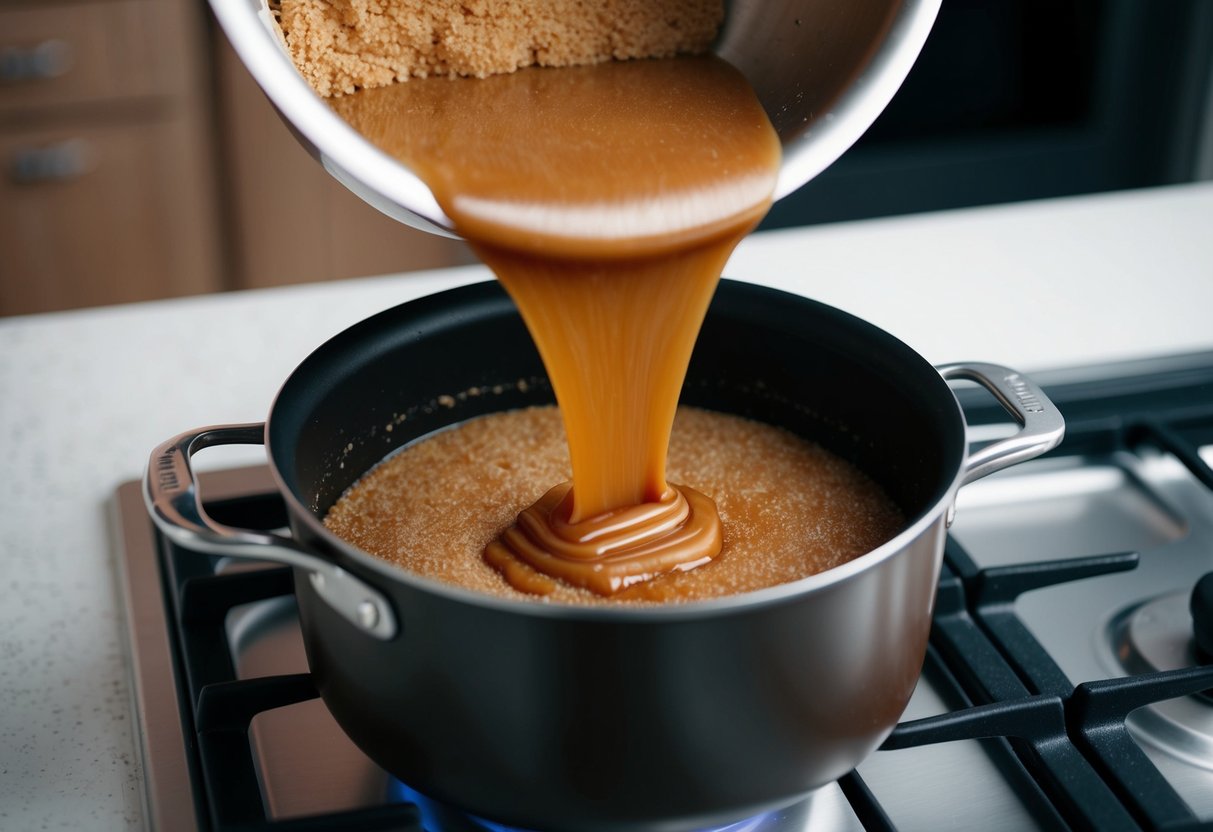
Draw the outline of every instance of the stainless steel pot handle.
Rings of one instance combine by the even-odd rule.
[[[228,527],[218,523],[208,516],[201,505],[197,482],[189,460],[193,454],[204,448],[228,444],[264,444],[264,423],[207,427],[184,433],[158,446],[151,455],[143,489],[145,502],[153,521],[168,538],[183,547],[212,554],[277,562],[306,570],[317,594],[360,630],[383,641],[393,638],[397,631],[396,618],[390,605],[381,593],[340,567],[309,552],[292,539],[279,534]]]
[[[994,442],[969,455],[966,460],[962,484],[966,484],[1014,464],[1039,456],[1060,444],[1064,435],[1064,421],[1061,413],[1038,386],[1020,373],[1000,365],[985,363],[956,363],[936,367],[945,380],[960,379],[973,381],[985,387],[1022,427],[1014,436]]]

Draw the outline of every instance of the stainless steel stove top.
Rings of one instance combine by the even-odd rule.
[[[1050,390],[1068,419],[1070,436],[1059,452],[963,488],[951,537],[932,646],[922,680],[894,737],[851,775],[786,810],[727,827],[731,830],[920,830],[1118,828],[1186,827],[1213,820],[1213,699],[1195,694],[1194,677],[1213,689],[1213,676],[1195,668],[1188,597],[1198,578],[1213,568],[1213,355],[1156,368],[1101,369]],[[499,829],[406,794],[346,738],[320,701],[307,695],[307,667],[288,573],[278,567],[239,566],[176,550],[154,534],[135,482],[116,493],[137,702],[147,784],[148,816],[159,829],[229,829],[240,823],[332,818],[335,828]],[[234,523],[280,525],[272,484],[262,468],[203,475],[203,491],[218,516],[230,510]],[[1094,720],[1108,701],[1105,680],[1131,676],[1152,682],[1186,686],[1184,694],[1132,710],[1125,740],[1112,717],[1106,742]],[[246,584],[256,576],[260,589],[238,589],[234,600],[182,615],[185,582],[205,590]],[[265,706],[253,708],[246,728],[218,707],[239,692],[255,691]],[[1157,773],[1123,775],[1114,759],[1126,741],[1141,751]],[[208,758],[240,752],[244,743],[249,762],[230,766],[233,779],[247,766],[251,787],[224,786],[225,766]],[[196,666],[199,650],[207,662],[230,666],[231,679],[213,683]],[[997,423],[976,425],[975,440],[998,433]],[[222,803],[234,793],[244,802],[235,810]],[[981,423],[982,406],[965,404]],[[1131,748],[1126,759],[1141,769]]]
[[[1097,680],[1196,665],[1192,644],[1192,619],[1187,606],[1196,580],[1213,569],[1213,493],[1171,455],[1145,444],[1130,452],[1049,460],[1024,465],[963,490],[953,534],[982,567],[1128,551],[1140,554],[1136,569],[1027,592],[1016,601],[1016,612],[1071,681]],[[1189,696],[1145,706],[1128,717],[1130,732],[1178,793],[1200,818],[1213,819],[1213,700]],[[1206,463],[1213,459],[1213,446],[1200,449]]]

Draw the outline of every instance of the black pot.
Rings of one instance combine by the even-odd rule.
[[[422,793],[500,823],[563,832],[633,829],[687,830],[734,821],[788,803],[844,774],[878,746],[896,723],[914,689],[925,653],[947,522],[961,484],[1054,447],[1061,439],[1062,419],[1038,388],[1011,370],[991,365],[954,365],[938,370],[892,336],[848,314],[792,295],[725,280],[706,316],[681,401],[784,426],[851,460],[881,484],[910,519],[908,527],[885,545],[838,568],[791,583],[724,599],[655,607],[578,607],[490,597],[409,574],[343,542],[325,529],[320,518],[347,487],[394,448],[446,425],[485,413],[553,401],[541,362],[513,305],[494,282],[465,287],[405,304],[354,326],[319,348],[288,378],[265,424],[211,428],[184,434],[154,451],[145,485],[149,509],[164,533],[193,549],[286,562],[296,567],[296,588],[310,667],[327,707],[358,746],[387,770]],[[188,460],[194,451],[215,443],[266,442],[270,463],[289,510],[293,538],[219,527],[202,513]],[[989,388],[1024,427],[1016,436],[968,455],[963,415],[944,377],[972,378]]]

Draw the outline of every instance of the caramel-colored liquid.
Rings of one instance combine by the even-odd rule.
[[[411,572],[476,591],[521,599],[547,587],[546,601],[577,604],[670,603],[709,599],[786,583],[839,565],[884,543],[904,527],[903,517],[879,486],[848,462],[785,430],[734,416],[685,407],[678,409],[669,447],[668,474],[681,482],[691,482],[717,505],[725,532],[722,552],[709,562],[687,571],[672,571],[625,588],[608,597],[538,571],[522,560],[511,560],[509,583],[479,553],[513,523],[517,515],[570,473],[569,456],[558,410],[549,407],[499,413],[468,421],[415,442],[367,473],[330,511],[324,522],[338,536]]]
[[[430,187],[442,208],[514,298],[544,360],[563,414],[572,471],[571,485],[556,486],[520,516],[517,524],[486,545],[485,557],[515,588],[549,595],[561,581],[608,596],[667,572],[695,569],[720,554],[723,534],[716,505],[698,491],[667,482],[665,461],[677,401],[696,336],[728,254],[768,209],[781,156],[778,139],[754,93],[739,72],[715,57],[695,57],[521,72],[484,79],[427,79],[363,92],[331,102],[335,109],[370,140],[405,161]]]

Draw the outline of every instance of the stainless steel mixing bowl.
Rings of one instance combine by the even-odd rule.
[[[941,0],[734,0],[726,3],[726,20],[713,50],[739,68],[754,87],[782,141],[784,155],[775,193],[776,199],[788,195],[826,168],[859,138],[893,97],[920,51],[937,14]],[[454,236],[451,223],[426,185],[406,166],[374,147],[340,118],[315,93],[295,69],[266,0],[211,0],[212,9],[239,56],[296,136],[334,177],[370,204],[392,217],[419,229]]]

